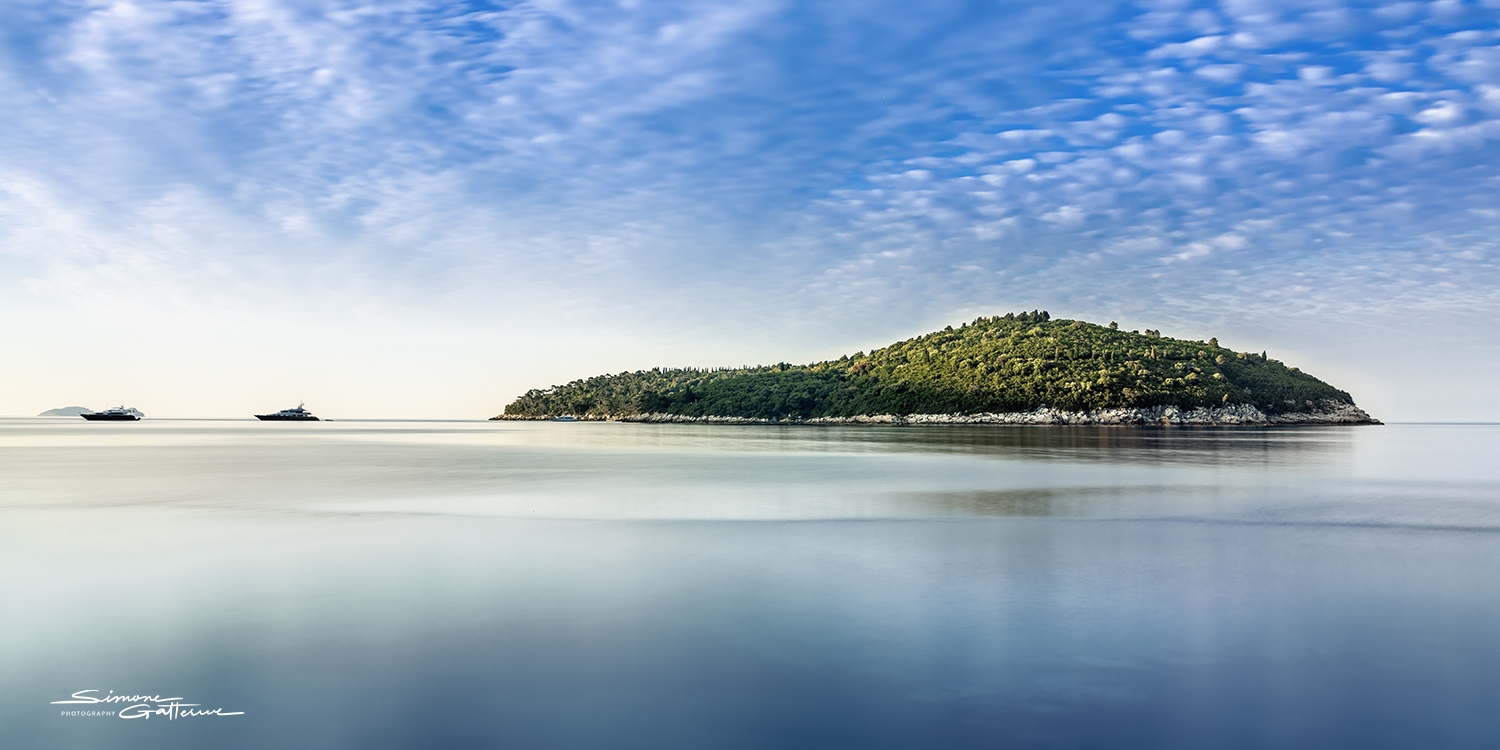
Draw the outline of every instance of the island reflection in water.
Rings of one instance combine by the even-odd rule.
[[[1264,429],[953,427],[711,427],[676,425],[342,422],[295,425],[153,420],[122,426],[31,419],[0,422],[2,594],[11,613],[0,627],[6,691],[0,743],[8,747],[375,747],[680,748],[979,747],[1489,747],[1498,746],[1500,504],[1494,456],[1500,428],[1484,426]],[[188,697],[244,716],[130,720],[60,716],[53,702],[85,688]]]

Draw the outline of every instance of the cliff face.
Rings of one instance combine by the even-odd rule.
[[[787,364],[733,369],[662,369],[601,375],[526,393],[507,406],[499,419],[538,419],[564,415],[591,420],[832,424],[853,423],[1139,424],[1152,423],[1217,424],[1373,423],[1346,392],[1262,353],[1237,352],[1210,341],[1170,339],[1155,331],[1138,332],[1069,320],[1052,320],[1045,311],[987,317],[877,349],[806,365]]]

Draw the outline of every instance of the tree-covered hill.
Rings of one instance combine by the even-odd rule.
[[[656,414],[786,420],[867,415],[956,414],[1019,412],[1046,406],[1074,412],[1119,407],[1177,406],[1184,409],[1247,403],[1268,414],[1302,410],[1314,404],[1353,403],[1349,394],[1261,353],[1237,352],[1219,346],[1215,338],[1206,342],[1164,338],[1159,331],[1133,332],[1072,320],[1052,320],[1046,311],[987,317],[881,348],[807,365],[782,364],[736,369],[655,369],[592,377],[543,390],[531,390],[506,407],[500,419],[523,419],[567,415],[597,419]]]

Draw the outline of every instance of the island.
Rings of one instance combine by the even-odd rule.
[[[567,416],[580,420],[746,424],[1078,424],[1261,425],[1324,424],[1381,424],[1355,405],[1350,394],[1262,353],[1238,352],[1221,346],[1215,337],[1201,342],[1164,337],[1158,330],[1122,331],[1117,324],[1099,325],[1077,320],[1054,320],[1045,310],[984,317],[879,349],[806,365],[787,364],[726,369],[662,368],[602,375],[524,393],[493,420],[544,420]]]

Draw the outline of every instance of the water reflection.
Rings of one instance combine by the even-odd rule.
[[[604,424],[332,422],[301,424],[155,420],[123,426],[16,419],[0,425],[0,507],[174,507],[245,512],[605,519],[774,519],[1017,516],[1089,518],[1209,518],[1290,522],[1337,514],[1350,523],[1404,514],[1392,481],[1371,482],[1358,476],[1359,456],[1369,451],[1370,428],[948,427],[786,427]],[[1414,470],[1402,479],[1426,491],[1432,479],[1454,486],[1426,515],[1443,515],[1446,523],[1496,524],[1494,507],[1471,500],[1491,484],[1477,481],[1467,491],[1447,477],[1429,479]]]
[[[0,447],[157,447],[194,445],[381,444],[412,446],[562,446],[584,448],[754,452],[933,452],[1096,462],[1177,462],[1203,464],[1305,464],[1331,460],[1347,453],[1360,428],[1330,426],[1310,428],[1108,426],[934,426],[890,427],[866,426],[713,426],[676,424],[461,422],[324,422],[293,425],[224,420],[150,420],[136,424],[78,423],[54,419],[0,419]]]
[[[1193,503],[1200,512],[1219,488],[1211,486],[1144,486],[1126,488],[1107,486],[1090,487],[1068,486],[1064,487],[948,492],[923,492],[909,493],[903,498],[911,503],[924,505],[935,516],[991,516],[1081,518],[1114,518],[1138,516],[1144,504],[1149,503],[1158,507],[1180,505],[1185,501]],[[1176,495],[1177,504],[1168,499]]]
[[[1347,452],[1356,428],[1332,427],[1289,429],[1249,427],[1065,426],[839,426],[835,427],[769,426],[630,425],[580,423],[561,425],[520,425],[514,429],[527,430],[541,440],[570,444],[747,451],[876,452],[952,452],[1008,458],[1116,462],[1177,462],[1203,464],[1266,464],[1293,465],[1332,460]]]
[[[1349,428],[1290,429],[1285,430],[1250,427],[1067,426],[920,426],[900,428],[833,428],[825,435],[796,436],[811,443],[846,444],[851,438],[878,448],[901,450],[950,451],[1010,457],[1061,460],[1128,462],[1177,462],[1207,464],[1305,464],[1329,459],[1349,450]]]

